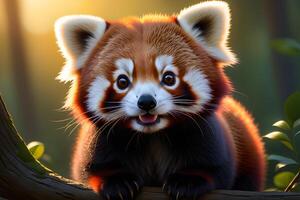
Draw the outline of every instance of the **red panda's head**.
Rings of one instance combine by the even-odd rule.
[[[170,126],[180,119],[210,112],[217,107],[221,98],[230,92],[230,84],[223,72],[223,66],[235,63],[235,58],[226,45],[230,24],[230,15],[227,3],[216,1],[198,4],[186,9],[182,10],[178,16],[156,16],[150,15],[139,18],[129,18],[117,21],[106,21],[100,18],[91,16],[67,16],[58,20],[55,27],[58,44],[67,62],[59,77],[63,81],[73,80],[73,85],[68,100],[68,106],[76,112],[77,117],[82,116],[89,117],[92,121],[115,122],[120,122],[134,130],[147,133],[155,132]]]

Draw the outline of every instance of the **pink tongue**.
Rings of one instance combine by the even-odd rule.
[[[144,115],[139,115],[140,122],[141,121],[144,123],[154,123],[156,121],[157,117],[157,115],[151,115],[148,114]]]

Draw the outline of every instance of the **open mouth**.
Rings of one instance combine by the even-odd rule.
[[[150,114],[146,113],[148,114],[140,115],[139,116],[137,119],[137,122],[142,125],[147,126],[153,125],[159,122],[160,119],[158,115],[154,115]]]

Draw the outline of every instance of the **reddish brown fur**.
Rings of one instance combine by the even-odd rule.
[[[96,176],[93,176],[89,177],[89,183],[88,183],[95,192],[99,192],[99,191],[101,188],[103,184],[103,181],[100,177]]]
[[[265,179],[266,168],[265,163],[264,149],[263,144],[259,136],[259,132],[253,121],[251,116],[244,108],[240,103],[229,97],[222,99],[219,111],[223,116],[229,127],[235,144],[235,148],[237,155],[237,176],[245,177],[249,175],[247,174],[252,174],[253,181],[261,184],[257,186],[261,190],[263,190]],[[240,183],[235,183],[236,185]]]
[[[135,67],[134,71],[133,84],[137,81],[155,80],[159,81],[157,72],[154,63],[155,58],[159,55],[167,54],[174,56],[174,65],[179,68],[179,76],[181,79],[189,67],[196,67],[202,70],[209,80],[212,90],[213,99],[209,104],[217,104],[221,101],[218,112],[224,119],[232,134],[227,137],[235,142],[232,148],[236,151],[237,157],[236,156],[238,170],[237,174],[240,175],[250,173],[255,175],[252,179],[258,179],[260,190],[263,186],[265,173],[264,149],[257,129],[253,122],[252,118],[242,106],[230,97],[221,100],[224,96],[230,93],[231,89],[231,85],[228,79],[223,72],[223,68],[220,63],[208,55],[206,51],[191,37],[186,34],[183,30],[176,22],[174,17],[154,16],[146,16],[141,19],[135,18],[109,22],[110,26],[94,50],[83,68],[78,73],[78,77],[75,81],[76,88],[74,91],[72,108],[77,116],[82,116],[83,111],[86,110],[86,96],[88,88],[97,75],[101,74],[111,81],[113,78],[111,72],[115,69],[114,61],[119,58],[129,58],[133,59]],[[85,143],[87,135],[80,134],[76,144],[77,148],[83,145],[93,145]],[[81,158],[75,149],[73,164],[73,168],[76,168],[77,164],[88,158]],[[99,186],[99,179],[91,182],[94,187]],[[180,86],[176,91],[168,91],[175,95],[180,94]],[[73,177],[79,176],[74,170]],[[117,98],[121,99],[123,94],[120,94]],[[87,137],[92,137],[89,133]],[[82,127],[85,128],[91,124]]]
[[[186,71],[191,67],[195,67],[201,69],[207,77],[211,85],[214,98],[210,104],[218,104],[220,98],[231,91],[231,85],[224,74],[222,66],[214,59],[210,57],[204,49],[192,38],[186,34],[183,30],[176,22],[174,17],[157,16],[149,15],[141,19],[135,18],[130,18],[118,21],[109,22],[109,28],[92,53],[85,65],[80,71],[80,75],[78,80],[80,83],[80,90],[79,95],[74,95],[74,98],[80,98],[74,101],[84,108],[86,107],[81,103],[85,101],[86,91],[91,83],[97,75],[101,74],[111,81],[113,78],[111,73],[115,68],[114,61],[119,58],[129,58],[133,59],[135,67],[134,71],[133,84],[137,81],[155,80],[159,81],[157,71],[154,64],[155,58],[160,55],[166,54],[174,57],[173,64],[179,68],[179,77],[182,78]],[[176,95],[178,91],[169,91]],[[124,96],[120,95],[120,99]]]

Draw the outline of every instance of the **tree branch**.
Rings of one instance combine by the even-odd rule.
[[[97,195],[89,189],[84,186],[67,179],[61,177],[45,167],[41,165],[38,161],[33,158],[19,134],[18,134],[6,109],[1,97],[0,98],[0,196],[10,199],[41,199],[45,200],[49,199],[54,200],[82,200],[87,199],[94,200],[99,199]]]
[[[60,176],[45,167],[32,157],[24,142],[16,130],[10,117],[0,95],[0,199],[4,198],[16,200],[20,199],[39,200],[102,200],[94,192],[85,186]],[[221,191],[215,191],[210,194],[206,195],[204,199],[209,200],[247,200],[256,199],[273,200],[277,199],[294,200],[300,199],[300,193],[261,192],[231,191],[219,190]],[[141,193],[138,198],[140,200],[166,200],[168,199],[166,194],[162,192],[160,188],[156,188],[146,187]]]

